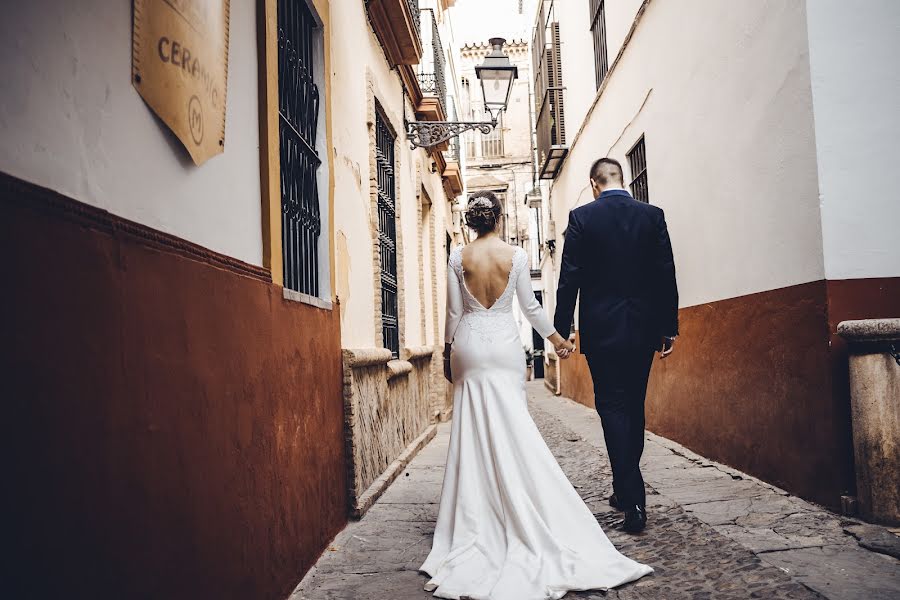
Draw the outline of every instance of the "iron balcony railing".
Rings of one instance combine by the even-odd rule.
[[[413,18],[416,30],[419,36],[421,40],[421,21],[420,10],[418,4],[418,0],[406,0],[409,10]]]
[[[418,79],[423,95],[437,97],[443,110],[447,115],[447,89],[445,75],[445,60],[443,47],[433,9],[421,9],[424,20],[424,28],[420,29],[423,48],[423,56],[418,71]]]

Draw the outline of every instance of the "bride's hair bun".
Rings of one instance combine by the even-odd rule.
[[[493,231],[497,227],[502,211],[502,207],[500,202],[496,195],[488,191],[483,192],[477,192],[470,197],[465,215],[465,219],[468,226],[477,232],[479,235]]]

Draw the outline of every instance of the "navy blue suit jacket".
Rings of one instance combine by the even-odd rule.
[[[662,336],[675,336],[678,332],[678,295],[672,249],[663,209],[635,200],[625,190],[607,190],[592,202],[571,211],[565,236],[554,323],[558,332],[565,337],[571,330],[576,300],[580,292],[579,314],[580,348],[584,354],[601,351],[659,349]]]

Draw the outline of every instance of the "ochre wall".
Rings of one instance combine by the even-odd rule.
[[[4,584],[11,597],[168,598],[285,598],[346,520],[347,508],[342,433],[341,364],[338,310],[325,311],[285,300],[266,272],[0,175],[0,247],[2,254],[4,337],[0,359],[3,366],[6,457],[13,457],[5,485],[13,527],[4,534],[17,559],[16,577]]]

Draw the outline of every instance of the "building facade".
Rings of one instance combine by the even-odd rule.
[[[350,467],[351,514],[361,515],[400,472],[409,456],[434,435],[434,423],[449,418],[450,396],[442,372],[441,358],[447,258],[454,234],[452,204],[462,189],[458,146],[431,149],[411,149],[404,122],[447,120],[458,97],[454,80],[449,77],[456,69],[449,9],[446,2],[403,2],[340,3],[332,6],[332,17],[342,24],[342,32],[367,31],[366,43],[341,44],[331,47],[338,74],[333,83],[343,117],[335,135],[336,195],[344,200],[335,222],[337,276],[336,291],[341,307],[346,444]]]
[[[459,153],[452,148],[411,151],[404,121],[443,119],[458,93],[439,73],[454,70],[449,0],[393,1],[266,0],[230,4],[224,151],[199,167],[136,91],[132,79],[132,2],[65,4],[40,0],[6,13],[0,23],[0,231],[6,253],[3,364],[14,430],[5,439],[13,464],[7,513],[17,515],[9,535],[20,559],[6,589],[14,596],[104,597],[113,588],[120,597],[285,597],[351,515],[362,512],[450,407],[439,358],[447,249],[454,234],[450,202],[463,190]]]
[[[647,400],[648,428],[717,461],[725,462],[827,506],[838,506],[842,495],[854,493],[846,351],[836,335],[836,324],[844,319],[894,316],[900,303],[900,257],[889,224],[900,221],[900,210],[892,195],[898,175],[890,167],[900,156],[893,106],[900,95],[900,79],[871,67],[869,56],[895,56],[900,49],[891,29],[900,16],[894,3],[872,1],[860,15],[843,14],[837,2],[760,2],[726,6],[713,0],[682,3],[635,0],[585,0],[581,2],[544,2],[538,11],[537,26],[559,33],[545,44],[549,53],[561,53],[560,118],[551,120],[556,132],[538,143],[539,168],[551,182],[548,226],[561,250],[569,210],[592,200],[587,175],[592,161],[606,155],[621,161],[633,196],[664,208],[674,248],[680,294],[681,331],[674,356],[654,366]],[[553,373],[560,392],[592,406],[593,398],[586,362],[580,354]],[[558,249],[543,275],[553,286],[561,254]],[[838,33],[849,28],[867,32],[850,43]]]

